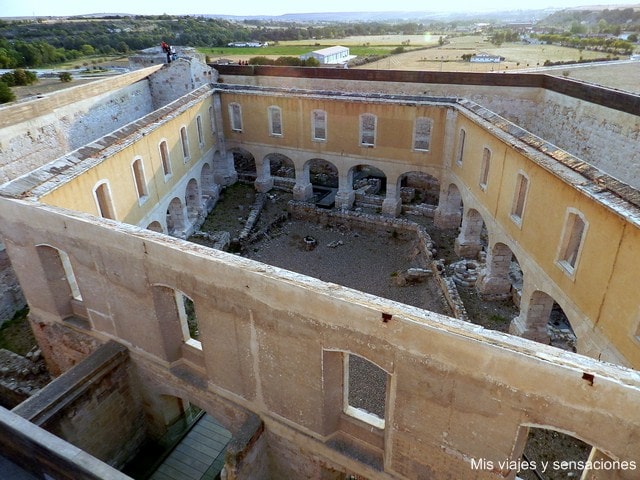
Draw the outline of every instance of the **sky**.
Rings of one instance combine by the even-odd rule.
[[[323,0],[319,2],[294,0],[237,0],[217,1],[195,0],[110,0],[106,1],[82,0],[0,0],[0,17],[29,16],[61,16],[97,13],[166,14],[178,15],[185,14],[256,15],[279,15],[287,13],[386,11],[466,11],[528,9],[552,7],[559,8],[588,5],[612,5],[619,6],[640,5],[640,0],[621,0],[609,2],[601,0],[526,0],[522,3],[511,0],[452,0],[442,2],[419,0],[403,0],[397,3],[384,1],[374,2],[370,0]]]

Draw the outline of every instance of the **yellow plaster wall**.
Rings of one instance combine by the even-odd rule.
[[[438,106],[418,106],[333,100],[314,97],[310,98],[278,97],[225,93],[222,98],[225,137],[231,142],[263,144],[350,156],[360,156],[373,159],[382,159],[392,162],[396,158],[408,165],[441,167],[442,162],[446,109]],[[429,152],[413,151],[413,141],[414,121],[416,117],[427,117],[433,120]],[[371,148],[359,146],[360,128],[359,116],[366,113],[377,115],[375,147]],[[323,142],[312,141],[312,122],[311,117],[313,110],[324,110],[326,114],[327,141]],[[279,106],[282,110],[282,138],[269,135],[268,106]],[[230,103],[239,103],[242,109],[243,125],[242,133],[231,131],[228,107]]]
[[[141,138],[119,150],[88,171],[44,195],[39,199],[43,203],[99,215],[93,191],[98,182],[108,179],[112,198],[118,220],[130,224],[137,224],[182,179],[193,165],[202,158],[203,154],[215,146],[215,138],[208,109],[211,104],[210,97],[191,108],[161,124]],[[131,165],[135,158],[142,158],[149,197],[143,202],[139,202],[133,172]],[[159,146],[162,141],[167,141],[172,173],[165,180]],[[183,155],[180,134],[180,130],[184,125],[187,129],[190,158],[185,162]],[[196,122],[197,115],[202,117],[203,145],[199,144]],[[200,182],[199,174],[196,179]]]

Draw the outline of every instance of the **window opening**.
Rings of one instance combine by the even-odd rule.
[[[371,147],[375,145],[376,125],[376,116],[371,114],[364,114],[360,116],[361,124],[361,145]]]
[[[312,112],[312,124],[313,130],[312,134],[313,140],[318,141],[326,141],[326,137],[327,133],[326,128],[326,112],[321,110],[316,110]]]
[[[344,363],[345,387],[344,409],[345,413],[378,428],[385,428],[385,410],[387,383],[388,374],[376,365],[369,361],[356,355],[346,354]]]
[[[164,175],[166,176],[171,175],[171,169],[170,158],[168,149],[166,141],[162,141],[159,146]]]
[[[189,149],[187,132],[186,127],[181,127],[180,131],[180,135],[183,155],[185,162],[189,159],[190,155]]]
[[[415,119],[414,134],[414,150],[427,151],[430,149],[431,130],[432,128],[432,119],[424,117],[419,117]]]
[[[270,134],[273,136],[283,136],[282,129],[281,109],[276,106],[271,106],[268,110],[269,121],[270,129]]]

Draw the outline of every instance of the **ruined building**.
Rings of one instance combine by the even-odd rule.
[[[32,327],[56,381],[11,411],[0,411],[0,453],[31,470],[60,478],[126,478],[108,465],[121,468],[147,437],[161,435],[190,403],[204,409],[231,433],[223,474],[228,478],[514,479],[531,428],[563,432],[593,447],[583,479],[638,479],[640,464],[640,313],[638,298],[640,234],[640,97],[579,82],[540,75],[397,72],[221,66],[214,70],[196,60],[181,59],[0,109],[2,172],[0,233],[28,305]],[[347,213],[355,202],[354,176],[363,165],[384,173],[386,188],[379,210],[388,219],[402,212],[406,180],[417,174],[439,187],[431,213],[440,228],[460,228],[455,247],[460,257],[476,258],[482,249],[487,255],[475,287],[486,299],[514,295],[509,271],[516,262],[522,273],[519,316],[512,321],[509,335],[184,241],[215,205],[221,190],[237,181],[233,152],[255,161],[255,189],[266,193],[278,182],[289,182],[295,200],[308,203],[315,193],[309,167],[318,160],[332,164],[337,172],[334,207]],[[382,373],[384,406],[377,415],[359,408],[349,398],[349,374],[354,357],[373,363]],[[575,334],[577,354],[549,346],[548,320],[554,306],[561,308]],[[293,175],[283,179],[273,175],[270,165],[284,157]],[[184,308],[194,307],[200,335],[190,332]]]

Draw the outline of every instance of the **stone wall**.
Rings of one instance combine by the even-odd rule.
[[[22,309],[26,306],[26,302],[18,281],[14,271],[11,267],[11,263],[7,253],[3,245],[0,245],[0,325],[14,316],[16,312]]]
[[[636,148],[640,135],[640,95],[613,90],[572,80],[537,74],[513,74],[430,72],[421,72],[319,69],[304,70],[292,68],[216,66],[225,83],[232,83],[326,90],[384,93],[421,94],[433,96],[462,97],[477,103],[502,116],[540,137],[599,168],[635,188],[640,188],[640,151]]]
[[[618,459],[640,463],[635,440],[640,434],[640,373],[429,312],[135,227],[23,201],[0,199],[0,225],[10,253],[20,258],[19,271],[39,271],[39,260],[30,254],[34,245],[56,243],[78,268],[78,283],[93,286],[82,299],[92,318],[101,318],[88,333],[97,338],[119,338],[133,354],[132,360],[144,379],[155,377],[153,391],[178,396],[204,408],[236,435],[240,412],[249,412],[263,420],[270,459],[300,459],[301,477],[326,470],[384,479],[423,479],[426,471],[433,480],[456,478],[479,480],[514,477],[515,470],[472,467],[471,460],[499,461],[520,459],[530,425],[569,433]],[[376,427],[344,412],[344,360],[347,355],[361,356],[383,369],[388,377],[383,428]],[[25,292],[35,315],[71,329],[55,312],[45,278],[33,277]],[[178,289],[194,301],[200,334],[197,341],[185,337],[173,290]],[[637,471],[617,470],[619,480],[637,478]],[[284,465],[269,467],[277,478]]]
[[[0,455],[7,458],[33,475],[38,479],[47,480],[53,479],[60,480],[132,480],[114,468],[95,458],[73,445],[52,434],[10,411],[0,408]],[[7,472],[3,470],[2,474],[6,476]]]
[[[13,412],[73,444],[99,459],[118,468],[122,467],[137,451],[146,435],[145,420],[141,399],[135,388],[136,382],[132,380],[131,365],[128,361],[126,349],[113,341],[101,347],[79,364],[55,380],[35,395],[14,408]]]

